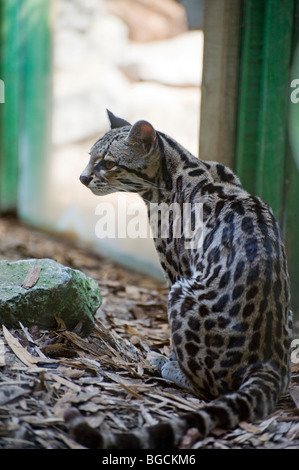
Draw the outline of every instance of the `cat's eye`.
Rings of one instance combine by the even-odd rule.
[[[110,160],[102,160],[96,164],[94,170],[96,171],[100,171],[102,169],[110,170],[117,164],[114,161]]]
[[[112,169],[115,165],[115,162],[110,160],[106,160],[105,162],[105,159],[102,163],[104,167],[108,170]]]

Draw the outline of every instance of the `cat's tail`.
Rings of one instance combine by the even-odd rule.
[[[198,411],[185,414],[181,417],[172,419],[153,426],[144,427],[135,431],[122,433],[112,433],[102,432],[92,428],[84,419],[76,408],[71,408],[66,411],[64,416],[66,424],[73,438],[81,444],[89,448],[116,449],[168,449],[177,447],[189,428],[196,428],[204,439],[216,426],[226,429],[233,429],[242,421],[255,421],[264,417],[273,412],[281,392],[281,375],[277,370],[269,368],[254,372],[246,380],[238,391],[230,393],[214,400],[206,405]]]

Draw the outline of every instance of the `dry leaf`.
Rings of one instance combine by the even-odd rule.
[[[261,430],[256,426],[250,423],[243,421],[241,422],[240,422],[238,426],[242,429],[253,434],[260,434]]]
[[[80,392],[81,390],[80,386],[79,386],[75,384],[69,380],[65,379],[64,378],[59,376],[60,375],[53,374],[51,378],[60,384],[64,385],[70,389],[76,392]]]
[[[30,367],[32,367],[36,365],[40,360],[40,358],[37,358],[31,355],[20,343],[17,338],[16,338],[9,332],[7,328],[3,325],[3,333],[7,343],[18,358],[26,365]]]
[[[34,266],[30,268],[21,286],[22,287],[27,290],[33,287],[37,282],[39,278],[42,267],[40,266]]]

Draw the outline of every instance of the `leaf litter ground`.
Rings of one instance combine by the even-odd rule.
[[[37,325],[28,329],[21,324],[17,330],[8,330],[3,326],[0,331],[0,405],[0,449],[47,449],[80,448],[69,436],[63,422],[63,413],[70,406],[76,406],[92,426],[117,431],[125,431],[171,418],[187,411],[196,410],[205,403],[161,378],[149,363],[155,353],[169,355],[170,349],[166,307],[167,297],[167,288],[148,277],[119,266],[109,260],[79,248],[70,242],[30,228],[11,218],[1,218],[0,223],[0,259],[13,260],[33,258],[51,258],[67,266],[80,270],[98,282],[103,296],[103,302],[96,315],[96,328],[87,338],[80,337],[80,325],[73,331],[68,331],[58,318],[55,330],[41,330]],[[233,432],[216,428],[212,435],[202,440],[195,429],[189,431],[179,446],[184,449],[197,448],[224,449],[231,448],[299,448],[299,366],[293,363],[291,385],[288,393],[281,398],[276,411],[264,420],[254,424],[243,422]]]

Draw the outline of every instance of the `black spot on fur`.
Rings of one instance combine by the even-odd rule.
[[[201,305],[199,308],[200,317],[201,316],[203,317],[208,315],[209,314],[209,310],[207,306],[205,305]]]
[[[185,349],[189,356],[195,357],[197,354],[199,350],[199,346],[192,342],[189,342],[185,344]]]
[[[243,273],[245,265],[245,262],[243,261],[239,261],[236,267],[234,275],[234,281],[237,282],[239,280]]]
[[[176,331],[173,335],[173,342],[177,347],[180,343],[181,345],[182,340],[182,336],[178,333]]]
[[[250,289],[249,290],[246,294],[246,299],[249,300],[253,299],[257,294],[258,292],[258,288],[255,286]]]
[[[214,361],[215,362],[211,356],[206,356],[205,361],[204,361],[206,366],[210,369],[212,369],[214,365]]]
[[[206,171],[202,169],[197,168],[197,169],[192,170],[189,172],[189,176],[193,177],[200,176],[205,173],[206,173]]]
[[[172,332],[174,332],[178,330],[182,327],[182,321],[180,320],[174,320],[172,323]],[[174,316],[173,314],[176,312],[172,312],[172,318]]]
[[[231,202],[231,206],[232,210],[236,212],[239,215],[243,216],[245,213],[245,211],[244,206],[242,201],[237,201],[239,200]]]
[[[188,325],[191,329],[192,330],[198,332],[200,327],[200,322],[198,318],[194,317],[190,317],[188,320]]]
[[[239,312],[241,307],[240,303],[237,303],[235,304],[231,307],[229,311],[229,315],[232,317],[237,316]]]
[[[222,288],[226,287],[230,279],[230,272],[229,270],[225,272],[220,279],[219,286],[219,288]]]
[[[232,299],[235,300],[237,299],[243,294],[244,290],[244,286],[242,285],[238,285],[234,287],[232,294]]]
[[[243,310],[243,317],[246,318],[251,315],[254,311],[255,309],[255,305],[252,303],[250,303],[246,305]]]
[[[252,234],[254,230],[254,226],[253,221],[251,217],[244,217],[242,220],[241,227],[244,232],[248,234]]]
[[[205,329],[208,330],[213,329],[211,328],[215,327],[216,324],[214,320],[210,319],[209,319],[205,321],[204,324]]]
[[[259,346],[260,346],[260,342],[261,336],[259,331],[256,331],[253,335],[250,343],[249,344],[249,349],[250,351],[254,351],[258,350]]]
[[[226,294],[222,296],[221,296],[217,303],[213,305],[212,310],[214,312],[223,312],[229,300],[229,296],[230,295]]]
[[[195,304],[195,300],[192,297],[188,296],[190,297],[186,297],[183,302],[181,308],[181,315],[184,317],[188,311],[189,312],[192,309]]]
[[[234,336],[229,339],[228,347],[229,349],[231,348],[242,347],[244,345],[246,338],[245,336]]]
[[[218,324],[218,326],[222,329],[226,328],[231,321],[231,319],[227,317],[223,316],[219,316],[217,320]]]
[[[205,340],[205,345],[208,347],[212,347],[219,348],[223,346],[224,344],[224,340],[222,336],[218,334],[213,335],[207,334],[206,333]]]
[[[201,343],[201,340],[197,331],[196,334],[194,331],[188,330],[185,333],[186,340],[189,341],[193,341],[199,344]]]
[[[255,259],[257,255],[258,249],[258,242],[256,237],[254,236],[249,238],[248,238],[245,243],[245,250],[247,258],[249,262],[253,262]]]

